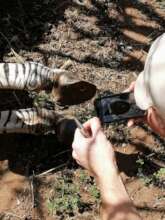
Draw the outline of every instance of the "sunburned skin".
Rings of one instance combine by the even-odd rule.
[[[147,111],[147,122],[150,127],[157,133],[162,136],[165,137],[165,121],[154,107],[150,107]]]
[[[145,117],[137,119],[133,119],[129,120],[127,124],[129,128],[130,127],[134,125],[134,124],[138,124],[139,122],[143,122],[148,124],[152,129],[155,132],[164,137],[165,137],[165,121],[161,116],[157,109],[153,106],[149,107],[146,111],[146,113]],[[129,87],[126,91],[134,91],[135,83],[136,82],[132,82]]]

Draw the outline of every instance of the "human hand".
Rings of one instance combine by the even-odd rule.
[[[115,156],[114,151],[110,143],[107,139],[102,130],[100,122],[98,118],[93,118],[84,123],[84,129],[92,135],[88,138],[85,138],[82,134],[79,129],[76,129],[74,140],[72,146],[73,150],[72,154],[73,158],[77,161],[77,163],[85,168],[96,177],[100,178],[104,178],[108,172],[108,176],[111,172],[117,172]]]
[[[144,117],[136,118],[137,119],[132,118],[134,119],[129,119],[127,123],[127,124],[128,127],[132,127],[133,125],[138,124],[141,122],[147,123],[146,122],[148,121],[146,120],[147,118],[145,115]],[[125,90],[123,91],[126,92],[134,92],[135,85],[135,81],[134,81],[132,82],[131,82],[130,86]]]
[[[126,202],[127,204],[130,203],[130,200],[120,176],[117,167],[115,158],[114,151],[110,143],[107,139],[102,130],[100,122],[98,118],[92,118],[83,125],[85,130],[90,134],[90,138],[85,138],[82,134],[79,129],[76,130],[72,146],[73,150],[72,154],[73,158],[77,161],[77,163],[85,168],[92,174],[93,174],[99,187],[101,195],[102,205],[106,206],[113,208],[117,206],[118,204]],[[109,213],[107,210],[103,210],[103,214]],[[101,218],[104,219],[110,219],[108,218]]]

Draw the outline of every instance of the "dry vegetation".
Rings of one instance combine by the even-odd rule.
[[[36,0],[32,1],[26,0],[20,0],[12,1],[6,0],[1,3],[0,10],[1,17],[0,24],[0,62],[17,62],[22,59],[27,61],[31,60],[40,62],[50,67],[61,67],[66,61],[71,60],[72,64],[68,70],[73,72],[78,77],[93,83],[97,86],[99,94],[110,91],[119,92],[126,88],[136,77],[143,68],[146,55],[151,42],[165,30],[165,6],[164,1],[148,0],[72,0]],[[59,219],[98,219],[99,193],[93,179],[74,163],[72,159],[70,146],[59,145],[54,135],[36,137],[27,135],[0,135],[0,219],[9,219],[13,220],[22,219],[26,220]],[[165,141],[155,134],[147,127],[143,125],[135,127],[130,130],[126,128],[126,124],[116,124],[105,127],[106,134],[116,149],[119,168],[127,189],[142,217],[146,220],[165,220],[165,196],[164,192],[165,182]],[[0,109],[17,108],[33,105],[30,96],[35,94],[5,92],[0,91]],[[82,122],[95,115],[93,104],[93,100],[83,104],[69,107],[70,113],[77,116]]]

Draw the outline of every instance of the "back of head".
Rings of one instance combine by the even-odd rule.
[[[153,106],[156,108],[163,118],[165,118],[165,98],[164,100],[165,92],[165,34],[163,34],[154,41],[149,51],[145,64],[144,71],[139,75],[137,80],[135,84],[135,91],[134,91],[136,103],[141,109],[146,110],[150,107]]]

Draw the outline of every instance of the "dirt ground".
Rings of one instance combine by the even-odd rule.
[[[165,6],[164,1],[148,0],[111,0],[60,0],[37,0],[31,1],[19,0],[13,1],[5,0],[0,6],[0,58],[1,62],[18,62],[19,58],[13,54],[11,48],[26,61],[36,61],[51,67],[61,67],[66,61],[71,60],[72,64],[68,70],[73,72],[78,78],[87,80],[97,86],[99,94],[110,91],[117,92],[123,91],[137,76],[143,69],[145,58],[151,42],[165,30]],[[13,220],[22,219],[26,220],[77,219],[98,219],[99,203],[96,189],[92,187],[94,196],[90,196],[89,190],[94,184],[93,180],[81,174],[82,170],[72,159],[70,146],[60,145],[54,135],[38,136],[13,134],[9,135],[5,134],[0,136],[0,219],[5,220],[9,219]],[[129,130],[124,123],[105,126],[105,133],[115,147],[119,169],[128,192],[142,218],[146,220],[165,220],[165,178],[160,175],[160,168],[165,168],[165,141],[144,125],[136,126]],[[68,208],[63,208],[64,202],[59,207],[55,201],[56,197],[60,190],[55,184],[63,183],[63,179],[67,179],[67,187],[72,186],[73,194],[84,201],[80,207],[68,212]],[[0,91],[1,101],[0,110],[22,108],[33,105],[28,93],[7,92]],[[76,106],[71,106],[68,111],[79,118],[82,122],[95,115],[93,104],[93,99],[83,104]],[[72,199],[68,192],[68,197],[71,203]],[[81,191],[78,195],[76,187]],[[53,172],[44,173],[49,170]],[[77,199],[74,205],[78,204]]]

